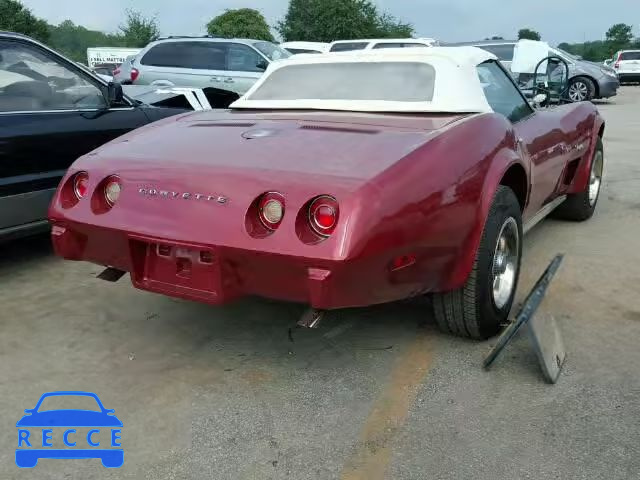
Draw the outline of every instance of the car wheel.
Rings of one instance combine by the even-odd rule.
[[[499,186],[494,198],[483,232],[472,270],[464,286],[456,291],[433,294],[433,307],[436,320],[441,330],[459,336],[477,339],[486,339],[498,333],[502,324],[506,322],[512,306],[519,278],[522,249],[523,232],[520,205],[513,191],[505,186]]]
[[[581,192],[569,195],[565,201],[555,210],[553,216],[562,219],[576,221],[583,221],[592,217],[596,207],[602,185],[604,166],[604,155],[602,139],[598,137],[595,151],[592,159],[590,173],[589,181],[584,190]]]
[[[576,77],[570,81],[568,91],[569,98],[572,102],[589,101],[595,98],[596,90],[595,84],[591,79],[584,77]]]

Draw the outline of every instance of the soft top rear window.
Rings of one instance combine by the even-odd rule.
[[[620,60],[640,60],[640,51],[630,51],[626,52],[622,52],[620,56]]]
[[[339,63],[316,63],[287,66],[274,71],[248,99],[253,100],[345,100],[368,101],[419,102],[433,101],[435,70],[432,65],[420,62],[341,62]]]
[[[333,45],[330,50],[332,52],[353,51],[356,50],[361,50],[365,48],[368,44],[368,42],[349,42],[347,43],[338,43]]]

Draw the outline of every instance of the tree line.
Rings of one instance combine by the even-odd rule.
[[[614,54],[620,50],[629,49],[640,49],[640,38],[633,39],[632,26],[623,23],[619,23],[612,26],[606,33],[605,40],[591,41],[571,44],[567,43],[561,43],[558,47],[575,55],[578,55],[587,60],[594,61],[602,61],[608,59],[612,59]]]
[[[403,21],[379,9],[372,0],[290,0],[286,15],[275,26],[275,30],[284,41],[310,41],[327,42],[360,38],[408,38],[415,34],[413,25]],[[52,25],[37,17],[18,0],[0,0],[0,29],[23,33],[42,41],[77,61],[85,61],[87,47],[143,47],[160,37],[160,31],[156,17],[146,17],[136,10],[125,10],[125,18],[115,34],[91,30],[67,20],[57,25]],[[263,15],[257,10],[248,7],[226,11],[212,19],[205,27],[208,34],[228,38],[241,37],[271,41],[275,41],[271,28]],[[634,39],[631,26],[624,24],[616,24],[607,31],[605,40],[571,44],[561,43],[560,48],[589,60],[600,61],[611,57],[618,50],[628,48],[640,48],[640,39]],[[542,40],[540,33],[530,28],[524,28],[518,31],[518,39]],[[486,39],[501,40],[498,35]]]
[[[66,20],[58,25],[52,25],[42,19],[38,18],[18,0],[0,0],[0,29],[25,34],[45,43],[76,61],[87,61],[87,48],[99,46],[116,47],[142,47],[159,37],[160,32],[155,18],[146,18],[139,12],[132,10],[125,11],[125,22],[118,27],[118,32],[111,34],[89,29],[75,24],[70,20]]]

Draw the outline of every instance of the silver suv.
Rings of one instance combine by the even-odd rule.
[[[244,94],[261,76],[270,63],[291,56],[289,52],[270,42],[246,39],[227,39],[207,37],[169,37],[151,43],[137,55],[133,63],[132,84],[137,85],[148,85],[204,88],[213,87],[232,91],[240,95]]]

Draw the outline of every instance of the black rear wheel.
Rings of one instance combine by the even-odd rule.
[[[519,278],[523,235],[521,213],[519,203],[513,191],[505,186],[499,186],[492,203],[471,273],[464,286],[454,291],[433,294],[433,305],[436,321],[442,331],[459,336],[477,339],[486,339],[497,334],[502,324],[506,322],[512,306]]]

